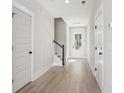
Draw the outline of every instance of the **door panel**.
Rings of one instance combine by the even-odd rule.
[[[15,13],[13,17],[12,24],[12,28],[13,26],[12,30],[13,36],[12,41],[13,39],[12,45],[13,43],[13,80],[14,80],[13,84],[13,88],[14,92],[15,92],[24,86],[31,81],[31,54],[30,56],[29,51],[31,51],[31,16],[29,16],[29,15],[14,7],[13,8],[13,13]]]
[[[86,49],[87,51],[86,46],[87,48],[86,44],[87,46],[86,42],[87,44],[86,40],[87,42],[86,32],[85,28],[81,27],[76,27],[74,28],[75,27],[71,28],[70,35],[70,40],[71,44],[69,45],[71,45],[70,52],[70,57],[75,58],[85,58],[87,56],[86,53],[87,52]],[[81,38],[79,41],[81,42],[81,46],[78,48],[76,48],[76,36],[74,35],[81,35],[81,37],[78,37],[78,39]]]
[[[97,68],[96,73],[96,79],[101,89],[102,89],[103,81],[102,83],[103,79],[103,56],[104,58],[103,54],[104,55],[103,51],[104,39],[103,34],[104,36],[103,22],[103,12],[102,5],[97,12],[95,20],[95,67]]]

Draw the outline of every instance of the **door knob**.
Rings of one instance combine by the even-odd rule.
[[[29,54],[32,54],[32,51],[29,51]]]
[[[99,55],[100,55],[104,54],[100,52]]]

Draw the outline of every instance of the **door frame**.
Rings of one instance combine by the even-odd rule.
[[[33,52],[34,51],[33,44],[34,46],[33,37],[34,39],[33,35],[33,31],[34,33],[33,28],[34,16],[33,12],[23,6],[19,3],[17,1],[13,0],[12,3],[12,7],[14,7],[18,9],[31,16],[31,51]],[[34,57],[33,53],[31,55],[31,81],[35,80],[34,79],[33,68],[33,62],[34,64],[33,59],[33,55]]]
[[[74,28],[85,28],[83,29],[87,30],[86,26],[69,26],[68,30],[69,28],[68,34],[69,32],[69,36],[67,37],[69,42],[67,43],[71,42],[70,39],[72,32],[71,30]],[[82,58],[87,59],[87,53],[86,56],[78,57],[72,57],[71,52],[71,50],[70,45],[71,47],[70,43],[69,45],[68,48],[69,46],[68,51],[68,59],[75,58],[80,58],[78,59]],[[87,35],[87,32],[86,33]],[[86,39],[86,41],[87,41],[87,40]],[[87,45],[87,44],[86,43],[86,45]]]
[[[103,80],[104,80],[104,28],[103,28],[103,63],[102,63],[102,82],[101,83],[102,83],[102,85],[99,85],[102,92],[103,92],[103,83],[104,81]],[[95,23],[96,23],[96,20],[99,15],[99,13],[102,11],[102,14],[104,18],[104,12],[103,12],[103,2],[100,3],[95,13],[95,17],[94,17]],[[96,68],[96,55],[95,55],[95,68]],[[96,31],[96,29],[94,28],[94,31]],[[96,46],[96,41],[95,41],[95,46]],[[96,72],[95,72],[95,77],[96,77]],[[104,21],[103,21],[103,25],[104,25]],[[95,35],[96,35],[96,32],[95,32]],[[96,25],[96,24],[95,24]],[[96,38],[96,37],[95,38]],[[98,82],[98,81],[97,82]],[[99,83],[98,84],[99,84]]]

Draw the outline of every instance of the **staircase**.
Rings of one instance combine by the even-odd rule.
[[[59,66],[63,66],[64,64],[64,45],[61,45],[56,41],[55,40],[53,41],[54,45],[54,65]]]

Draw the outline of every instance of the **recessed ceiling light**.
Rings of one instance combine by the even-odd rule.
[[[67,4],[71,2],[69,0],[65,0],[66,5]]]

